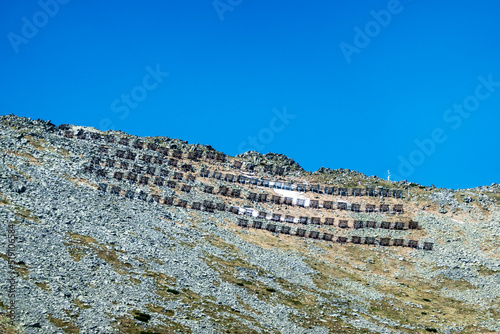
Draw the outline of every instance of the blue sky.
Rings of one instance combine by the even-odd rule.
[[[345,1],[293,1],[225,0],[192,2],[180,1],[115,1],[43,0],[39,1],[1,2],[0,7],[1,113],[52,120],[55,124],[69,123],[94,127],[104,130],[111,128],[142,136],[162,135],[211,146],[230,155],[249,149],[286,154],[311,172],[321,167],[346,168],[386,178],[389,169],[393,179],[403,179],[437,187],[464,188],[499,182],[500,60],[500,3],[496,1],[456,1],[452,4],[418,0],[349,2]]]

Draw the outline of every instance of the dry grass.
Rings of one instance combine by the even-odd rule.
[[[47,318],[53,325],[59,328],[64,332],[70,334],[76,334],[80,333],[80,329],[73,323],[71,321],[67,321],[53,317],[50,313]]]

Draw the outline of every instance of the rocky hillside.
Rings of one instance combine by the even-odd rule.
[[[294,161],[282,155],[250,152],[232,158],[213,148],[164,137],[137,137],[114,131],[104,132],[74,125],[53,125],[50,121],[32,120],[9,115],[0,117],[0,207],[2,248],[0,252],[0,333],[430,333],[500,333],[500,193],[498,185],[455,190],[426,187],[410,182],[391,182],[345,169],[335,170],[323,168],[311,174]],[[14,324],[8,318],[11,304],[16,308]]]

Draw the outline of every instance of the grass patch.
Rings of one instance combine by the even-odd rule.
[[[71,334],[75,334],[80,333],[80,330],[74,323],[53,317],[50,313],[47,318],[53,325],[59,328],[66,333]]]

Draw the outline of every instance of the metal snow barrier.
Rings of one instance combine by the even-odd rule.
[[[273,232],[277,232],[277,228],[276,224],[268,224],[266,228],[268,231]]]
[[[128,162],[122,161],[120,161],[120,168],[125,169],[123,170],[128,170]]]
[[[195,181],[195,176],[192,174],[188,174],[186,177],[187,181],[190,182],[191,182]]]
[[[335,189],[336,188],[332,187],[325,186],[324,190],[325,194],[334,195]]]
[[[97,176],[106,177],[107,175],[107,173],[105,169],[101,169],[97,170],[96,174]]]
[[[264,167],[264,171],[267,173],[272,173],[273,166],[271,165],[265,165]]]
[[[240,169],[242,167],[242,163],[239,161],[234,161],[233,164],[234,167],[238,169]]]
[[[106,167],[110,167],[108,168],[114,167],[115,163],[115,161],[111,159],[107,159],[106,163]]]
[[[178,164],[178,160],[172,158],[168,160],[168,164],[169,166],[176,167]]]
[[[118,180],[122,180],[123,178],[124,173],[122,172],[115,172],[113,177]]]
[[[156,194],[152,194],[151,196],[154,202],[159,203],[160,203],[160,196]]]
[[[297,206],[305,207],[305,200],[303,199],[297,199],[297,203],[296,201]]]
[[[142,160],[147,163],[151,163],[152,157],[153,156],[147,155],[143,155],[141,156],[141,160]]]
[[[408,247],[414,248],[418,248],[418,241],[416,240],[408,240]]]
[[[340,236],[337,238],[337,242],[342,243],[347,243],[347,238],[345,237]]]
[[[134,192],[130,190],[127,190],[125,194],[125,197],[128,199],[133,199],[134,197]]]
[[[313,185],[310,186],[310,191],[312,192],[319,193],[320,191],[320,186],[317,184]]]
[[[160,165],[162,165],[164,161],[163,162],[163,158],[155,156],[154,155],[153,163]]]
[[[253,209],[249,208],[245,208],[245,210],[244,215],[248,216],[253,217]]]
[[[339,220],[339,228],[348,228],[348,221],[346,220]]]
[[[229,212],[235,214],[239,214],[239,208],[235,206],[231,206],[229,210]]]
[[[167,180],[167,185],[168,187],[174,189],[172,188],[176,188],[177,183],[175,181],[169,180],[168,182]]]
[[[381,228],[386,229],[390,229],[391,223],[392,222],[384,221],[382,222],[381,223]]]
[[[361,237],[357,236],[352,236],[351,238],[351,242],[355,244],[361,244]]]
[[[387,204],[381,204],[380,207],[379,211],[382,212],[389,212],[389,205]]]
[[[206,155],[205,155],[207,159],[214,160],[215,158],[215,153],[210,151],[206,152]]]
[[[318,226],[321,222],[321,218],[319,217],[311,217],[311,224],[318,224]]]
[[[186,184],[182,184],[181,190],[184,192],[188,192],[189,193],[191,189],[191,186]]]
[[[129,142],[127,138],[120,138],[119,143],[121,145],[128,146],[129,144]]]
[[[276,204],[280,204],[281,202],[281,197],[277,195],[272,195],[271,200],[272,203]]]
[[[165,197],[163,201],[164,204],[167,205],[173,205],[174,201],[174,198],[172,197]]]
[[[127,175],[127,180],[134,182],[136,182],[138,177],[137,173],[131,172],[130,171]]]
[[[328,225],[334,225],[334,218],[325,218],[325,224]]]
[[[231,196],[237,198],[239,198],[241,194],[241,190],[239,189],[232,189]]]
[[[183,178],[183,173],[178,172],[174,172],[173,178],[176,180],[182,180]]]
[[[193,160],[197,160],[199,156],[199,153],[194,151],[190,151],[189,153],[188,151],[188,159]]]
[[[391,238],[381,238],[380,241],[380,245],[383,246],[390,246],[390,242]]]
[[[373,188],[366,188],[366,191],[365,192],[367,196],[375,196],[375,189]]]
[[[296,232],[296,235],[300,237],[304,237],[305,236],[306,230],[304,229],[298,228]]]
[[[250,178],[250,184],[252,185],[256,185],[260,184],[260,180],[256,178]]]
[[[363,222],[361,221],[354,221],[353,227],[355,228],[353,229],[358,229],[363,228]]]
[[[283,174],[284,176],[285,169],[282,167],[277,167],[275,170],[275,174],[278,175],[282,176]]]
[[[426,250],[432,250],[433,248],[433,243],[429,242],[424,242],[423,249]]]
[[[250,178],[246,176],[240,175],[239,174],[237,181],[237,182],[241,184],[245,184],[250,182]]]
[[[309,231],[309,238],[311,238],[318,239],[319,237],[319,232],[317,231]]]
[[[308,217],[306,216],[300,216],[298,222],[300,224],[307,224],[308,221]]]
[[[264,187],[269,187],[269,180],[262,179],[261,181],[261,185]]]
[[[337,209],[340,210],[347,210],[347,203],[343,202],[337,202]]]
[[[247,195],[247,199],[251,201],[256,201],[257,197],[257,194],[252,192],[251,192]]]
[[[204,190],[205,194],[206,193],[212,194],[214,189],[214,187],[212,186],[205,185]]]
[[[99,191],[106,192],[107,188],[107,184],[103,183],[99,183],[98,188]]]
[[[217,203],[216,205],[216,209],[219,211],[225,211],[225,203]]]
[[[389,193],[387,189],[385,188],[383,188],[379,190],[380,195],[383,197],[388,197]]]
[[[289,197],[285,197],[284,200],[284,204],[287,205],[293,205],[293,198]]]
[[[410,221],[409,224],[409,229],[418,229],[419,227],[418,222],[414,221]]]
[[[148,168],[147,166],[146,174],[148,174],[152,176],[154,176],[156,172],[156,168],[153,166],[149,166]]]
[[[248,171],[254,171],[255,167],[255,165],[254,164],[246,163],[245,168]]]
[[[191,208],[195,210],[201,210],[201,203],[199,202],[194,202],[191,204]]]
[[[257,218],[262,219],[266,219],[267,215],[267,213],[263,211],[259,211],[258,216]]]
[[[352,195],[355,196],[362,196],[362,189],[360,188],[354,188],[350,191],[352,191]]]
[[[203,177],[209,177],[209,170],[207,169],[202,169],[200,172],[200,176]]]
[[[257,229],[261,229],[262,227],[262,222],[260,221],[254,220],[253,223],[252,227]]]
[[[215,179],[222,180],[222,173],[220,172],[214,172],[213,174],[213,178]]]
[[[298,184],[296,187],[297,191],[300,192],[306,192],[307,190],[307,189],[306,185],[302,184]]]
[[[284,217],[285,222],[289,223],[293,223],[294,221],[294,217],[290,215],[285,215],[285,219]]]
[[[368,212],[375,212],[375,205],[371,204],[366,204],[365,211]]]
[[[263,193],[259,193],[261,194],[258,194],[258,201],[261,202],[267,202],[267,200],[268,194]]]
[[[323,207],[326,209],[334,209],[334,206],[333,201],[324,201],[323,203]]]
[[[88,165],[84,166],[84,172],[87,173],[91,173],[93,170],[93,166],[91,165]]]
[[[310,207],[313,208],[319,208],[319,201],[317,200],[310,200]]]
[[[72,138],[74,137],[72,133],[70,131],[66,131],[64,134],[65,137],[68,138]]]
[[[365,237],[364,243],[370,245],[376,244],[375,243],[375,238],[373,237]]]
[[[281,226],[281,233],[286,234],[290,234],[290,232],[291,228],[288,226],[285,225]]]
[[[108,154],[109,152],[109,148],[105,146],[100,146],[99,149],[99,153],[104,154]]]
[[[338,195],[343,196],[348,196],[348,188],[338,188]]]
[[[212,201],[204,200],[203,204],[204,210],[205,211],[210,212],[214,212],[215,208],[215,206],[213,202]]]
[[[179,207],[186,208],[187,206],[187,201],[182,199],[178,199],[177,205],[175,205]]]
[[[361,205],[356,203],[355,203],[351,205],[351,211],[356,212],[360,212],[361,210]]]
[[[398,230],[403,230],[404,228],[404,224],[405,226],[404,222],[395,222],[395,224],[394,228]]]
[[[367,221],[366,223],[366,227],[369,228],[375,228],[376,226],[376,222],[374,221]]]
[[[281,214],[273,213],[271,219],[271,220],[276,221],[280,221],[281,219]]]
[[[154,180],[154,184],[158,186],[162,186],[164,185],[164,181],[163,178],[159,177],[156,177]]]
[[[230,190],[229,188],[225,186],[221,186],[219,189],[218,193],[224,196],[227,196],[229,194]]]
[[[240,219],[242,218],[238,219],[238,226],[243,227],[248,227],[248,220],[244,219]]]
[[[332,241],[333,237],[333,235],[329,233],[324,233],[323,236],[323,240],[330,241]]]
[[[402,190],[392,190],[392,196],[395,198],[402,198]]]
[[[173,152],[172,150],[172,157],[180,159],[182,158],[182,151],[178,150],[174,150]]]
[[[394,212],[399,213],[403,213],[403,205],[401,204],[396,204],[395,206],[394,204],[393,210]]]
[[[404,240],[402,239],[394,239],[393,241],[393,245],[396,246],[403,246],[403,244]]]

